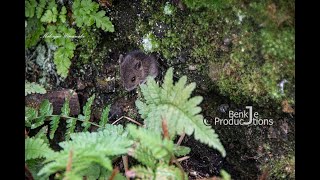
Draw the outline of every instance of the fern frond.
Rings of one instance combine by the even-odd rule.
[[[108,117],[110,110],[111,105],[107,105],[109,106],[106,106],[101,115],[101,118],[99,124],[100,126],[105,127],[108,122]]]
[[[194,134],[195,139],[212,147],[219,150],[223,157],[227,154],[226,153],[224,148],[215,132],[211,127],[207,126],[203,123],[203,117],[200,113],[201,109],[198,105],[200,104],[203,98],[201,96],[197,96],[190,98],[192,92],[195,88],[197,84],[193,83],[186,85],[187,79],[185,75],[173,86],[173,70],[172,67],[167,71],[162,88],[158,86],[154,79],[148,77],[147,83],[140,86],[144,101],[137,100],[136,104],[142,117],[145,121],[146,127],[156,132],[162,132],[161,123],[163,118],[167,120],[169,132],[172,138],[177,134],[181,135],[185,132],[188,136]]]
[[[65,139],[68,140],[70,139],[70,134],[71,136],[72,132],[73,134],[76,126],[77,119],[75,118],[71,118],[66,121],[67,123],[67,129],[65,135]]]
[[[90,132],[86,132],[76,133],[71,134],[71,140],[58,143],[64,149],[58,153],[57,152],[55,156],[47,157],[46,162],[48,163],[40,170],[39,175],[44,176],[48,176],[53,173],[59,171],[65,171],[69,155],[69,151],[72,150],[73,151],[71,172],[78,175],[80,174],[92,166],[92,164],[96,164],[102,167],[106,170],[111,171],[112,169],[112,162],[109,158],[118,155],[125,154],[128,150],[128,148],[132,145],[132,141],[127,138],[125,131],[121,134],[113,134],[110,130],[111,126],[102,131],[89,133]],[[114,126],[119,133],[121,128]]]
[[[44,87],[34,82],[30,83],[31,82],[25,82],[25,96],[28,96],[26,95],[34,93],[45,94],[46,92],[46,91]]]
[[[83,108],[83,112],[84,116],[82,117],[83,121],[82,126],[84,127],[84,131],[87,131],[90,126],[89,119],[90,121],[91,111],[91,107],[95,98],[95,94],[93,94],[87,101],[84,107]]]
[[[134,166],[132,169],[131,167],[131,171],[134,172],[135,176],[136,177],[142,179],[154,179],[155,175],[152,169],[151,169],[147,167],[139,166],[139,165],[138,166]]]
[[[183,180],[187,180],[188,178],[188,176],[183,171],[178,168],[174,166],[163,165],[159,165],[156,170],[155,173],[155,178],[153,179],[166,179]]]
[[[50,118],[51,122],[50,120],[50,134],[49,138],[52,139],[53,139],[55,133],[58,127],[60,120],[60,116],[54,116]]]
[[[162,161],[166,163],[168,163],[173,154],[173,150],[174,146],[173,142],[170,140],[164,139],[163,140],[160,132],[156,132],[151,130],[139,127],[140,128],[138,128],[130,123],[127,127],[129,134],[134,140],[138,142],[138,143],[132,154],[133,156],[134,157],[142,163],[147,165],[152,166],[150,161],[149,161],[151,157],[157,160],[158,161]],[[145,154],[141,153],[143,152],[147,154]],[[135,153],[135,149],[137,150]]]
[[[43,139],[39,138],[26,138],[25,141],[25,161],[32,159],[40,158],[44,157],[45,158],[52,155],[55,152],[53,151],[52,151],[48,145],[48,144],[45,143]]]
[[[190,153],[191,149],[190,148],[185,146],[181,146],[175,145],[174,148],[174,155],[178,157],[180,156],[184,156]]]
[[[38,19],[40,19],[44,10],[44,9],[46,5],[46,0],[39,0],[39,2],[36,9],[36,15]]]

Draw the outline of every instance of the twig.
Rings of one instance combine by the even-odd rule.
[[[69,153],[68,161],[67,164],[66,168],[66,172],[70,172],[72,168],[72,162],[73,150],[71,149]]]
[[[129,169],[128,162],[128,156],[122,156],[122,159],[123,163],[126,176],[126,177],[128,180],[131,178],[127,177],[127,173]]]
[[[184,130],[183,133],[180,137],[177,143],[177,145],[180,145],[181,144],[183,139],[184,139],[185,135],[185,134]]]
[[[189,156],[187,156],[180,158],[176,159],[177,162],[180,162],[190,158]]]
[[[140,126],[144,126],[142,124],[128,117],[124,116],[121,117],[112,123],[112,125],[113,125],[119,121],[124,118]]]
[[[115,167],[113,170],[111,175],[108,180],[114,180],[117,173],[119,173],[119,171],[118,167]]]
[[[164,139],[168,139],[169,141],[169,135],[167,123],[166,119],[162,117],[162,127],[164,138]]]

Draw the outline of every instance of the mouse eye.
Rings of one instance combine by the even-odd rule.
[[[132,77],[131,81],[134,82],[135,82],[136,78],[134,77]]]

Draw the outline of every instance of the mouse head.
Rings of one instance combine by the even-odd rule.
[[[130,91],[134,89],[141,83],[145,80],[143,65],[141,60],[133,57],[130,55],[125,56],[127,57],[123,57],[123,55],[120,55],[119,59],[120,67],[120,74],[122,82],[124,86],[127,91]]]

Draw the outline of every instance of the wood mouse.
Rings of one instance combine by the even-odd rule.
[[[119,57],[120,68],[120,72],[121,80],[124,86],[124,87],[127,91],[131,91],[137,87],[137,86],[146,82],[147,78],[147,76],[150,76],[154,78],[158,75],[159,71],[157,62],[154,56],[150,55],[146,55],[144,52],[137,50],[130,52],[124,57],[121,53]]]

